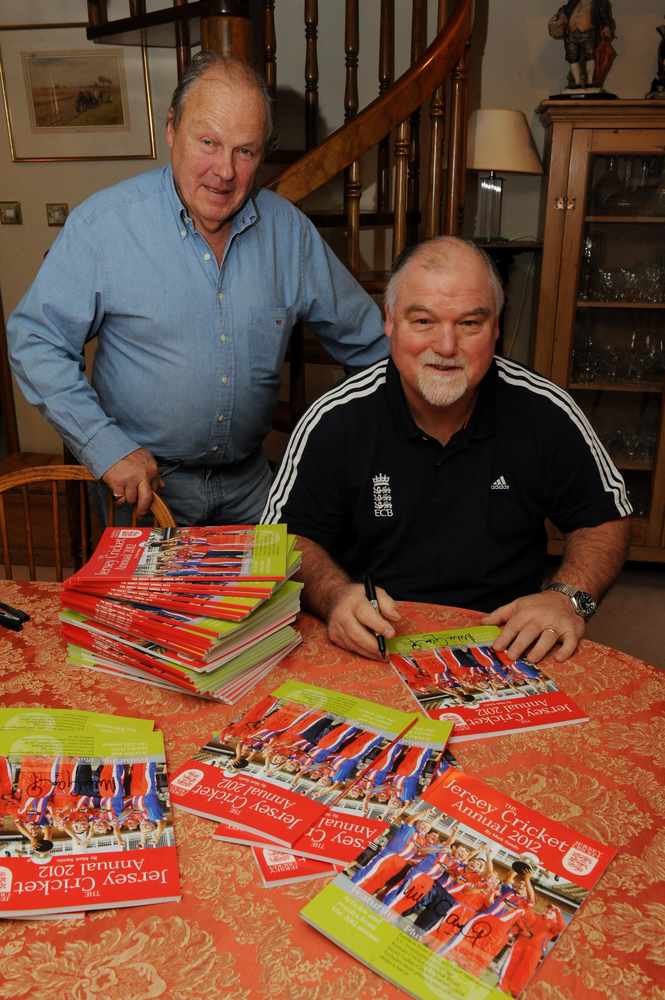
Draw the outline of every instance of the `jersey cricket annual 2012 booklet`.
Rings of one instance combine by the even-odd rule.
[[[145,581],[147,591],[154,581],[157,585],[170,581],[174,584],[184,581],[192,583],[237,580],[283,581],[287,574],[289,545],[286,524],[180,528],[136,528],[114,527],[106,528],[92,556],[85,565],[65,582],[65,589],[105,591],[109,585],[131,581]]]
[[[341,870],[341,866],[293,854],[278,847],[269,839],[260,835],[245,833],[224,823],[217,825],[213,834],[213,838],[221,841],[248,846],[252,849],[252,854],[261,875],[263,886],[267,888],[325,877],[332,877]]]
[[[70,720],[65,718],[62,710],[27,710],[24,717],[27,724],[39,714],[41,730],[16,728],[22,712],[18,709],[9,727],[0,730],[0,812],[2,816],[0,874],[0,917],[22,918],[179,900],[179,882],[162,735],[145,729],[144,720],[127,720],[127,728],[113,727],[109,717],[97,717],[97,728],[92,713],[73,712]],[[74,727],[83,717],[88,723],[82,731]]]
[[[585,722],[588,718],[541,665],[536,665],[523,658],[515,660],[503,652],[494,651],[491,644],[501,631],[493,625],[398,636],[386,642],[391,664],[424,713],[432,718],[450,720],[455,726],[451,739],[452,743],[529,730]]]
[[[325,877],[332,877],[339,871],[339,867],[305,857],[297,856],[277,849],[274,847],[252,848],[252,853],[260,874],[262,883],[265,888],[269,888],[313,880]]]
[[[256,833],[296,854],[336,863],[347,863],[389,825],[391,815],[396,814],[449,765],[443,751],[452,725],[427,719],[416,713],[406,713],[357,697],[291,680],[279,687],[218,733],[174,774],[170,788],[173,804],[227,824],[247,834]]]
[[[467,773],[450,768],[398,817],[389,830],[306,905],[300,914],[308,923],[378,973],[419,1000],[470,1000],[495,1000],[519,996],[538,971],[539,966],[602,875],[616,851],[518,803]]]

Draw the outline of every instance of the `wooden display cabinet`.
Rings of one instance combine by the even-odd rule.
[[[634,512],[629,558],[665,562],[665,101],[626,100],[582,102],[545,100],[538,110],[546,129],[546,155],[549,165],[547,192],[545,196],[543,258],[534,367],[570,392],[589,419],[626,480]],[[552,551],[560,551],[560,540],[552,538]]]

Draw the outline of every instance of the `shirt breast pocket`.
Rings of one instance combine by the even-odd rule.
[[[501,545],[513,545],[518,546],[524,543],[525,538],[538,537],[542,533],[544,516],[536,511],[531,503],[521,494],[517,484],[501,488],[494,484],[489,495],[489,521],[491,534],[495,542]]]
[[[285,355],[292,326],[287,309],[274,307],[253,310],[250,315],[249,352],[252,380],[257,383],[268,385],[279,385],[281,368]]]

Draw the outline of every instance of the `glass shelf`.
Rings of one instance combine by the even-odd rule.
[[[651,472],[654,467],[654,460],[644,459],[629,458],[618,455],[611,455],[612,459],[615,465],[622,471]]]
[[[661,310],[665,309],[665,302],[659,302],[655,303],[647,302],[621,301],[604,301],[589,299],[581,299],[576,302],[577,308],[592,309],[602,308],[605,309],[650,309]]]
[[[593,391],[616,392],[647,393],[655,395],[660,395],[665,388],[665,383],[661,382],[641,382],[609,381],[598,379],[599,380],[577,381],[569,381],[568,385],[569,391]]]
[[[617,224],[636,223],[641,224],[665,224],[665,217],[661,216],[620,215],[586,215],[585,222],[590,223]]]

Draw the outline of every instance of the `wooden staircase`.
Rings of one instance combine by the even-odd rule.
[[[339,6],[343,37],[338,40],[345,59],[343,104],[344,124],[319,142],[318,0],[304,0],[304,150],[276,149],[267,160],[273,175],[265,185],[297,204],[307,212],[364,287],[374,296],[381,297],[392,260],[406,247],[426,237],[459,233],[463,216],[467,109],[466,61],[473,21],[473,0],[439,0],[436,25],[428,46],[427,0],[411,0],[410,67],[395,80],[395,0],[362,0],[363,15],[374,6],[379,30],[378,95],[367,107],[359,109],[358,80],[361,0],[324,0]],[[198,45],[260,64],[271,94],[277,99],[278,51],[275,10],[281,0],[263,0],[262,4],[243,0],[173,0],[173,6],[147,13],[145,0],[129,0],[128,16],[109,21],[106,0],[88,0],[88,39],[101,44],[160,45],[175,48],[179,80],[189,64],[192,48]],[[305,378],[308,365],[332,363],[318,343],[303,330],[295,329],[287,358],[288,396],[275,415],[275,426],[288,432],[311,400]],[[360,234],[380,231],[389,249],[381,262],[364,260]],[[341,187],[343,205],[325,210],[311,204],[313,194],[336,183]],[[366,166],[370,152],[376,196],[372,208],[362,207],[363,185],[361,165]]]

